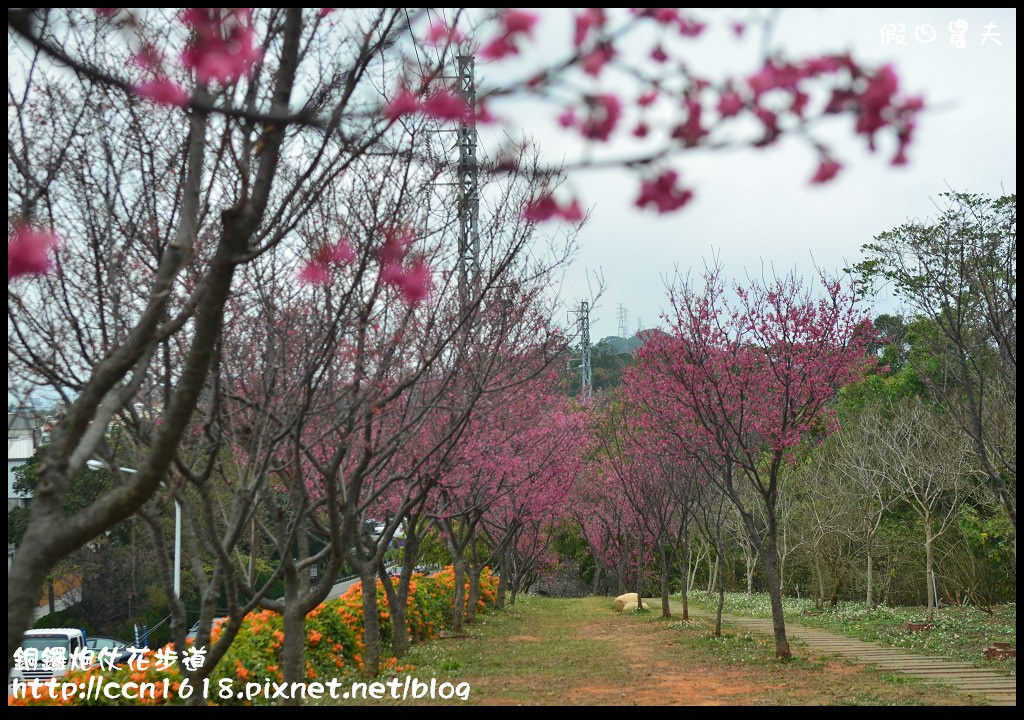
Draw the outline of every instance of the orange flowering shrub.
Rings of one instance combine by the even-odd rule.
[[[327,680],[361,669],[364,650],[361,585],[357,582],[338,598],[320,604],[306,617],[305,675],[307,680]],[[282,617],[269,609],[249,613],[227,652],[210,675],[208,700],[212,704],[252,704],[240,699],[221,700],[216,696],[220,679],[229,678],[237,683],[273,681],[281,682],[280,656],[284,638]],[[134,671],[126,666],[113,672],[95,667],[86,671],[72,671],[58,681],[88,685],[91,677],[101,675],[105,684],[155,683],[155,696],[135,700],[75,697],[66,700],[8,698],[8,705],[137,705],[184,704],[178,693],[181,684],[180,661],[165,670],[156,670],[155,652],[148,653],[148,668]],[[432,576],[415,575],[410,583],[407,611],[410,638],[417,640],[433,638],[451,621],[454,575],[449,567]],[[391,614],[383,586],[378,579],[376,586],[382,638],[387,642],[392,636]],[[481,577],[480,612],[494,605],[498,579],[486,568]],[[413,668],[399,665],[395,657],[382,660],[384,672],[399,672]],[[220,636],[220,627],[215,625],[211,633],[214,641]],[[252,702],[264,704],[269,701],[260,694]],[[165,694],[163,682],[166,678],[169,692]]]
[[[495,604],[497,595],[498,578],[494,575],[489,567],[485,567],[481,573],[480,582],[480,596],[478,602],[477,611],[482,612]],[[449,600],[453,598],[455,585],[453,566],[448,566],[441,571],[430,577],[442,586]],[[469,587],[468,572],[466,582],[466,599],[468,600]],[[448,608],[450,622],[451,607]]]

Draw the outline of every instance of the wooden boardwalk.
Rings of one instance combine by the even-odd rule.
[[[928,683],[948,686],[987,704],[1016,706],[1016,677],[941,657],[913,654],[891,646],[847,637],[816,628],[812,628],[788,622],[786,635],[792,640],[799,640],[815,651],[836,655],[885,670],[903,673],[920,679]],[[761,633],[774,634],[771,619],[723,615],[723,622]],[[714,617],[714,613],[690,605],[690,616]],[[653,611],[660,607],[660,599],[647,600]],[[672,612],[681,615],[682,609],[680,603],[672,602]]]

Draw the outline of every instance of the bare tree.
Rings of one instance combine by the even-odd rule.
[[[875,606],[875,579],[876,539],[883,519],[890,510],[904,498],[904,492],[889,481],[885,463],[884,447],[878,443],[880,439],[888,434],[885,428],[886,420],[881,407],[869,406],[860,409],[845,421],[840,430],[830,441],[821,458],[825,473],[835,472],[839,494],[846,495],[849,506],[859,509],[860,522],[852,529],[864,543],[865,555],[865,603],[869,610]]]
[[[937,604],[934,561],[934,546],[936,539],[955,526],[958,510],[966,495],[968,476],[973,470],[966,436],[953,430],[933,408],[919,398],[899,403],[891,420],[873,440],[885,453],[885,472],[896,493],[904,496],[921,521],[925,554],[925,582],[927,590],[927,620],[932,622]]]
[[[722,565],[724,556],[727,550],[725,542],[728,517],[736,512],[727,495],[718,483],[708,482],[700,486],[693,508],[693,513],[697,529],[714,551],[715,558],[714,579],[713,583],[718,595],[714,633],[715,637],[721,637],[722,615],[724,604],[724,573]]]

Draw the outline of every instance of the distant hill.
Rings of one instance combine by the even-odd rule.
[[[636,335],[626,338],[611,336],[604,338],[591,347],[592,384],[595,391],[618,386],[621,381],[621,375],[625,368],[632,364],[637,351],[653,333],[662,332],[655,329],[639,331]],[[573,350],[567,363],[566,390],[569,395],[577,395],[580,389],[580,376],[579,369],[581,361],[579,348]]]
[[[606,337],[600,340],[592,349],[592,353],[625,354],[634,355],[639,348],[643,346],[649,336],[653,333],[657,333],[662,331],[655,329],[639,330],[635,335],[626,338],[615,336]]]
[[[592,353],[627,354],[633,355],[642,344],[642,340],[637,336],[626,338],[615,336],[610,336],[602,339],[592,347]]]

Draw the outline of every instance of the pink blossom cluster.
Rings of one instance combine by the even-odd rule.
[[[386,106],[384,110],[385,117],[392,122],[403,116],[419,112],[442,122],[463,121],[469,117],[469,109],[465,100],[449,88],[441,88],[423,96],[406,87],[402,87]],[[482,103],[478,106],[477,120],[482,122],[493,120]]]
[[[602,94],[585,98],[588,113],[584,118],[577,118],[575,108],[568,108],[558,119],[559,123],[565,128],[576,128],[586,138],[592,140],[607,141],[617,126],[622,116],[622,104],[617,96],[609,94]]]
[[[254,65],[262,59],[263,51],[257,44],[251,8],[189,8],[182,13],[181,20],[191,31],[191,37],[181,56],[182,66],[194,73],[197,81],[202,84],[218,83],[222,85],[230,85],[249,75]],[[161,105],[184,107],[192,100],[184,87],[170,77],[159,54],[154,48],[146,46],[135,58],[135,62],[152,76],[132,85],[132,90],[138,95]]]
[[[716,275],[710,274],[703,289],[683,288],[672,293],[671,333],[651,337],[638,354],[638,364],[627,372],[624,381],[628,399],[640,409],[650,437],[663,436],[667,448],[683,457],[698,457],[702,453],[729,458],[754,474],[766,452],[782,460],[811,439],[821,439],[834,429],[834,414],[829,404],[840,387],[857,379],[872,364],[865,347],[872,338],[854,295],[834,280],[824,279],[819,299],[794,276],[751,287],[736,286],[731,289],[738,301],[729,301]]]
[[[604,28],[607,22],[607,17],[604,8],[582,8],[580,13],[575,16],[574,23],[574,46],[579,49],[589,38],[594,31]]]
[[[754,120],[760,130],[749,143],[761,148],[821,115],[840,114],[853,116],[855,133],[864,137],[873,152],[879,132],[889,131],[898,143],[890,161],[895,165],[904,165],[924,100],[902,93],[898,76],[892,66],[870,67],[843,53],[816,55],[796,60],[773,54],[755,72],[713,80],[693,74],[683,60],[667,51],[672,34],[684,38],[702,37],[707,26],[690,11],[677,8],[629,8],[626,22],[612,27],[613,10],[605,8],[580,8],[572,11],[572,55],[558,70],[573,67],[598,80],[613,62],[621,62],[623,69],[641,79],[646,87],[634,104],[641,116],[630,131],[635,138],[648,139],[659,127],[646,113],[657,100],[665,107],[674,101],[680,119],[665,126],[666,153],[703,145],[728,119]],[[180,18],[192,33],[180,61],[202,83],[230,84],[249,74],[262,55],[255,36],[252,8],[190,8]],[[569,89],[572,96],[557,119],[564,128],[575,130],[587,141],[609,142],[631,109],[619,94],[599,88]],[[390,122],[415,112],[442,122],[494,122],[482,99],[472,118],[466,101],[450,87],[434,88],[429,77],[419,89],[403,84],[380,112]],[[494,15],[495,36],[483,42],[479,57],[494,60],[520,54],[536,33],[540,15],[522,8],[503,8]],[[172,106],[188,106],[191,94],[171,78],[154,48],[144,47],[136,60],[147,72],[147,78],[133,86],[136,93],[157,103]],[[667,212],[685,207],[693,193],[681,188],[674,192],[665,172],[653,180],[643,180],[636,204]],[[649,55],[655,68],[633,68],[622,51],[621,31],[638,22],[657,26]],[[434,17],[429,23],[420,42],[435,46],[458,44],[467,39],[454,24]],[[808,181],[815,185],[831,182],[845,167],[827,148],[809,139],[817,149],[817,166]],[[527,210],[532,217],[576,219],[572,202],[563,207],[546,200]],[[548,69],[523,80],[527,91],[544,95],[557,87],[559,74]],[[736,38],[744,36],[747,24],[733,21],[728,24]],[[121,17],[114,9],[98,9],[109,18]],[[643,167],[652,157],[640,157],[634,166]],[[659,77],[657,65],[666,65]],[[321,16],[334,9],[323,8]]]
[[[303,267],[298,276],[299,281],[308,284],[318,284],[325,285],[331,283],[331,266],[343,266],[351,263],[357,258],[349,238],[342,238],[334,244],[322,247],[316,254],[314,258]]]
[[[765,127],[765,143],[774,140],[780,133],[778,112],[765,107],[761,99],[775,91],[789,97],[789,105],[782,110],[803,119],[811,97],[803,85],[807,81],[828,76],[836,78],[837,82],[824,109],[825,114],[851,113],[855,119],[855,132],[866,137],[871,151],[876,149],[875,135],[881,130],[892,127],[897,137],[898,148],[891,161],[895,165],[906,164],[906,149],[911,141],[919,113],[925,105],[919,96],[900,96],[898,76],[889,64],[874,71],[863,68],[850,55],[819,55],[796,64],[769,60],[758,72],[748,77],[749,100],[745,101],[733,91],[727,100],[723,94],[719,107],[733,113],[744,107],[753,107],[755,114]],[[812,182],[821,183],[833,178],[841,167],[827,152],[822,154],[821,162]]]
[[[251,8],[190,8],[183,13],[182,20],[193,32],[193,36],[182,55],[182,62],[185,67],[195,72],[198,82],[205,84],[216,82],[226,85],[236,82],[249,74],[254,64],[262,58],[262,50],[256,45]]]
[[[662,173],[652,180],[646,180],[642,181],[640,194],[634,203],[641,209],[653,204],[659,213],[668,213],[680,209],[692,200],[694,195],[693,190],[678,186],[678,173],[670,170]]]
[[[431,272],[423,257],[413,258],[407,267],[408,251],[415,239],[412,232],[407,229],[392,228],[385,231],[385,241],[377,251],[376,255],[380,266],[380,279],[382,283],[396,288],[407,303],[417,305],[428,297],[431,286]]]
[[[490,41],[483,45],[479,52],[481,57],[486,60],[496,60],[520,53],[519,44],[522,38],[532,38],[533,30],[539,19],[539,15],[512,8],[503,9],[500,17],[501,33]]]
[[[59,245],[59,238],[54,231],[41,229],[25,223],[16,224],[8,240],[8,281],[21,276],[43,274],[51,269],[53,262],[51,257],[52,251]]]
[[[431,46],[456,45],[465,41],[465,36],[456,28],[439,19],[435,19],[428,28],[426,39],[426,43]]]
[[[706,143],[712,132],[730,118],[754,118],[763,132],[751,143],[758,148],[774,143],[783,133],[812,119],[812,113],[853,115],[856,133],[865,137],[872,151],[879,131],[890,130],[899,144],[892,158],[893,165],[904,165],[923,100],[901,94],[897,75],[889,65],[873,69],[857,62],[848,54],[825,54],[791,61],[774,55],[749,76],[726,77],[716,82],[692,74],[681,64],[685,84],[677,93],[681,119],[668,127],[668,138],[685,149]],[[583,8],[574,13],[573,47],[577,50],[573,64],[584,72],[597,78],[617,55],[615,31],[609,29],[609,12],[602,8]],[[582,97],[583,104],[569,104],[556,119],[563,128],[576,130],[587,140],[608,142],[628,111],[620,97],[610,93],[592,92]],[[678,8],[631,8],[630,14],[690,38],[702,35],[707,26]],[[673,194],[668,174],[664,174],[653,180],[644,180],[636,204],[668,212],[685,206],[692,195],[683,190]],[[644,80],[649,85],[634,103],[642,116],[632,129],[632,136],[643,140],[651,136],[652,126],[645,113],[660,97],[672,98],[671,84],[653,75]],[[834,179],[844,167],[825,147],[817,144],[819,163],[809,182],[821,185]],[[665,32],[648,55],[658,64],[672,60],[663,44]],[[733,35],[742,37],[747,27],[744,23],[732,22]],[[530,87],[539,87],[550,79],[542,73]],[[812,105],[812,98],[821,96],[821,101]]]
[[[584,218],[584,214],[578,200],[574,198],[569,202],[560,205],[551,192],[545,192],[525,206],[521,217],[531,222],[541,222],[557,217],[569,222],[581,222]]]
[[[683,37],[698,37],[707,28],[706,24],[689,17],[678,8],[632,8],[631,12],[635,15],[648,18],[661,25],[676,29]]]
[[[559,397],[556,377],[549,371],[510,392],[501,390],[492,401],[482,404],[467,430],[450,470],[441,484],[443,491],[437,502],[436,514],[440,517],[465,517],[472,513],[482,513],[487,524],[510,531],[536,520],[560,515],[576,476],[580,473],[586,443],[585,414],[577,409],[572,409],[564,397]]]

